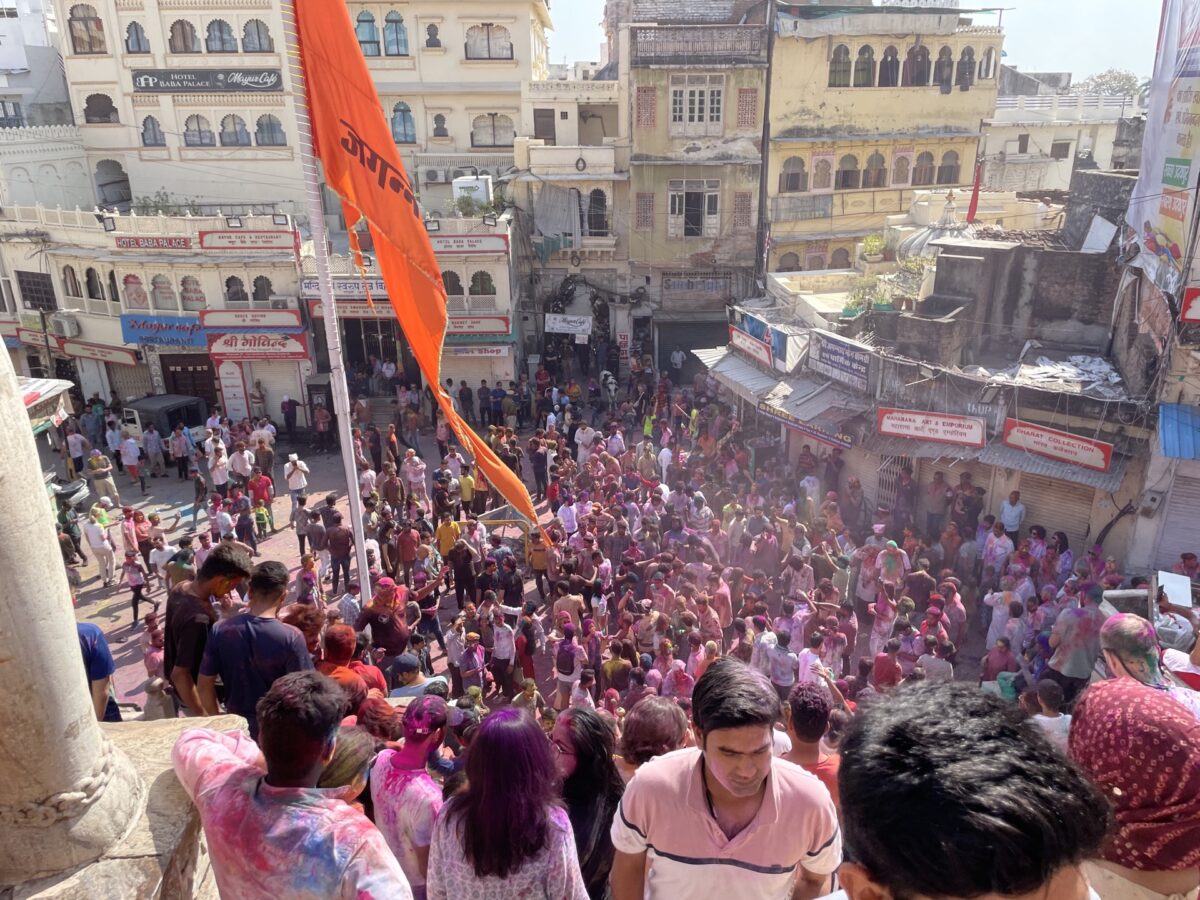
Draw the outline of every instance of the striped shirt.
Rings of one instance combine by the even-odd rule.
[[[790,900],[800,867],[810,873],[824,876],[835,871],[843,859],[836,811],[827,790],[816,777],[797,766],[774,757],[762,804],[753,821],[732,839],[728,839],[709,810],[702,773],[702,751],[692,748],[671,752],[642,766],[627,786],[611,829],[612,842],[619,852],[649,855],[645,897],[729,900]]]

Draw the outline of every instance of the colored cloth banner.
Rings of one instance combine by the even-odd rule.
[[[1161,290],[1179,297],[1185,281],[1184,266],[1200,164],[1196,142],[1200,134],[1200,0],[1165,0],[1155,67],[1150,92],[1139,177],[1127,211],[1126,222],[1141,250],[1137,262]]]
[[[342,198],[348,228],[365,218],[373,238],[376,258],[392,305],[417,362],[453,432],[474,459],[486,478],[518,512],[536,523],[537,515],[524,483],[460,417],[442,383],[440,363],[447,323],[446,296],[437,261],[426,231],[415,192],[402,163],[353,28],[348,5],[321,0],[294,0],[301,58],[312,125],[313,150],[322,163],[327,184]]]

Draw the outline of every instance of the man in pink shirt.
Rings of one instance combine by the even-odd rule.
[[[199,728],[182,733],[171,753],[175,774],[199,810],[220,895],[245,900],[397,900],[412,900],[413,895],[403,871],[376,827],[345,799],[346,788],[320,789],[316,786],[324,768],[333,758],[339,724],[347,709],[344,691],[331,679],[311,670],[279,677],[258,704],[259,746],[242,732],[219,733]]]

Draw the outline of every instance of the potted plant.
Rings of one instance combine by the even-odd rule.
[[[862,243],[862,252],[864,260],[870,263],[877,263],[882,261],[886,247],[886,242],[884,238],[881,234],[872,234],[865,237]]]
[[[856,279],[849,292],[848,298],[843,307],[843,316],[850,317],[857,316],[872,301],[877,297],[878,278],[871,276],[865,276]]]

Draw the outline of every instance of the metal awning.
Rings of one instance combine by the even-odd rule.
[[[782,385],[781,379],[778,375],[765,372],[731,351],[726,347],[701,349],[691,351],[709,370],[719,383],[749,402],[756,404]]]
[[[1200,459],[1200,408],[1182,404],[1160,404],[1158,426],[1160,448],[1162,455],[1170,458],[1191,460]]]
[[[1131,457],[1113,454],[1108,472],[1101,472],[1035,455],[1026,451],[995,443],[983,448],[978,457],[978,462],[1013,469],[1031,474],[1047,476],[1085,485],[1114,494],[1122,484]]]
[[[867,438],[863,444],[863,450],[884,457],[907,457],[923,459],[965,461],[978,459],[984,448],[977,448],[951,444],[943,442],[923,441],[887,435],[880,435],[876,433]]]
[[[766,402],[781,409],[802,422],[819,419],[839,425],[872,408],[874,404],[869,398],[846,388],[834,381],[805,375],[796,375],[785,378],[773,392],[766,398]]]

